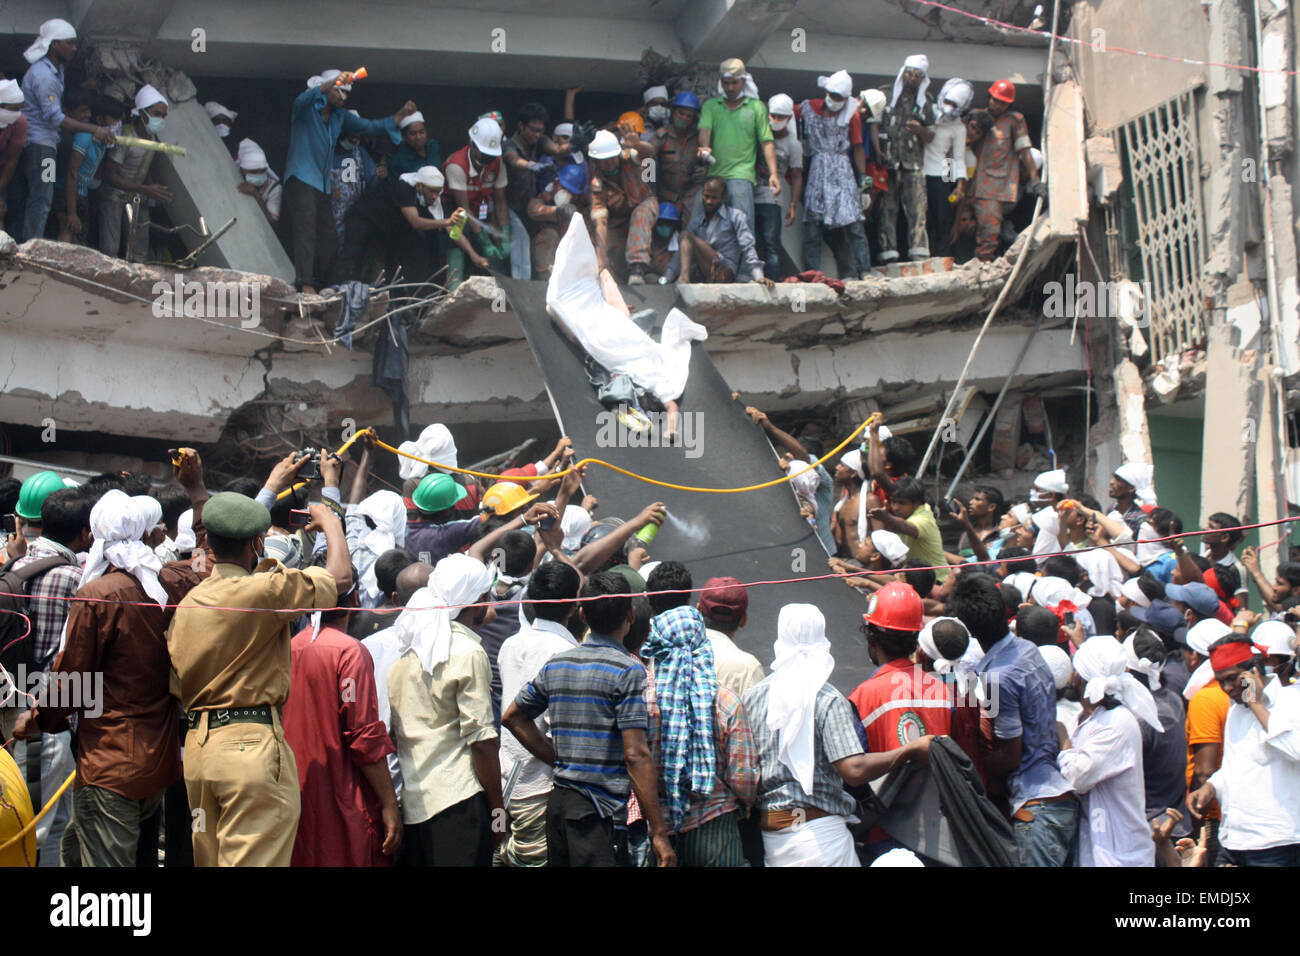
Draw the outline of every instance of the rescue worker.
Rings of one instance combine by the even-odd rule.
[[[925,147],[933,137],[933,101],[928,95],[928,57],[915,55],[907,58],[896,79],[888,105],[878,131],[881,161],[888,174],[888,186],[880,201],[879,239],[880,261],[885,264],[899,260],[897,236],[898,214],[901,207],[906,218],[908,229],[909,258],[913,260],[928,258],[930,254],[926,224],[927,203],[924,158]]]
[[[1004,215],[1014,208],[1020,196],[1020,171],[1023,166],[1026,181],[1025,190],[1036,196],[1046,195],[1046,186],[1041,182],[1031,151],[1031,142],[1023,115],[1011,109],[1016,93],[1014,83],[1003,78],[990,86],[987,113],[992,119],[992,125],[982,137],[977,148],[977,166],[971,189],[976,227],[976,256],[983,261],[992,261],[996,256]]]

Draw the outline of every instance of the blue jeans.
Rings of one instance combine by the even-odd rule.
[[[726,184],[726,204],[744,213],[751,230],[755,230],[754,184],[748,180],[734,179],[727,179]]]
[[[531,238],[521,217],[513,209],[509,211],[509,218],[511,231],[510,242],[510,253],[511,275],[514,279],[528,280],[532,278],[531,255]]]
[[[840,279],[855,279],[870,270],[870,256],[866,240],[864,225],[861,221],[837,228],[824,228],[820,222],[804,220],[804,269],[820,270],[822,238],[832,250]]]
[[[755,218],[754,229],[758,255],[764,266],[764,272],[767,278],[777,281],[781,278],[780,260],[782,217],[781,207],[775,203],[755,203]]]
[[[55,165],[57,150],[53,147],[30,143],[24,147],[20,162],[27,188],[27,197],[18,242],[23,242],[32,238],[43,238],[48,218],[51,211],[55,186]]]
[[[1222,853],[1230,858],[1230,862],[1239,867],[1300,867],[1300,844],[1290,844],[1282,846],[1256,850],[1240,850],[1234,851],[1223,848]]]
[[[1076,797],[1057,802],[1038,804],[1025,809],[1035,817],[1031,822],[1013,820],[1015,841],[1019,852],[1021,866],[1031,867],[1062,867],[1067,865],[1072,858],[1080,807]]]

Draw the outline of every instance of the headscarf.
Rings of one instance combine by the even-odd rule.
[[[1061,547],[1059,539],[1060,529],[1059,517],[1054,506],[1050,504],[1033,513],[1031,520],[1032,524],[1037,530],[1032,550],[1032,555],[1036,556],[1054,553],[1060,551]]]
[[[1154,476],[1153,465],[1139,462],[1127,462],[1115,470],[1113,474],[1130,485],[1135,489],[1135,497],[1141,504],[1156,505],[1156,498],[1153,486]]]
[[[316,88],[335,79],[341,75],[341,71],[336,69],[327,69],[320,74],[310,77],[307,81],[307,88]],[[338,88],[348,92],[352,88],[350,84],[344,85],[340,84]]]
[[[669,99],[668,92],[666,86],[661,85],[657,85],[646,88],[643,93],[643,105],[648,103],[652,100],[658,98]]]
[[[848,101],[852,98],[852,80],[850,74],[842,69],[828,76],[818,76],[817,85],[828,92],[843,98],[844,104],[839,113],[834,114],[836,125],[847,126],[856,112],[856,108],[851,108]]]
[[[956,617],[937,617],[926,624],[918,636],[918,646],[931,659],[935,673],[942,675],[952,674],[954,682],[963,697],[967,697],[973,686],[977,699],[982,701],[983,695],[975,670],[985,655],[977,641],[969,635],[969,629]],[[933,636],[934,625],[944,621],[951,621],[961,624],[962,628],[967,631],[968,641],[966,649],[960,657],[954,660],[944,657],[935,644]]]
[[[566,506],[565,510],[561,518],[561,529],[563,536],[561,546],[564,551],[574,551],[580,547],[582,537],[591,526],[592,520],[590,513],[585,509],[579,506],[570,504]]]
[[[1086,640],[1073,657],[1073,668],[1085,682],[1084,695],[1094,705],[1108,695],[1114,696],[1136,716],[1157,730],[1163,732],[1154,700],[1149,689],[1128,673],[1129,661],[1124,649],[1114,637],[1102,635]]]
[[[25,50],[24,57],[29,64],[34,64],[45,57],[52,42],[62,40],[75,39],[77,35],[74,26],[62,19],[55,18],[44,22],[40,26],[38,35],[34,42]]]
[[[1129,578],[1121,585],[1121,591],[1122,595],[1139,607],[1146,608],[1151,606],[1151,598],[1146,595],[1140,588],[1137,578]]]
[[[950,118],[954,116],[958,117],[969,108],[974,97],[974,91],[972,85],[966,80],[959,78],[951,78],[945,82],[941,89],[935,105],[935,113],[936,119]],[[951,99],[959,104],[955,114],[943,108],[945,99]]]
[[[452,554],[439,561],[426,586],[415,592],[393,626],[402,653],[411,652],[416,654],[423,670],[430,673],[450,658],[452,620],[461,613],[459,608],[448,608],[473,602],[492,588],[492,574],[481,561],[464,554]]]
[[[175,547],[178,553],[183,555],[194,550],[197,545],[195,534],[193,530],[194,514],[193,509],[188,509],[178,517],[177,528],[177,534],[175,538]]]
[[[563,122],[556,125],[553,132],[553,136],[558,137],[571,137],[573,133],[573,122]]]
[[[152,85],[146,84],[135,95],[133,115],[141,114],[156,104],[161,103],[168,105],[166,98]]]
[[[104,494],[91,511],[90,526],[94,539],[81,580],[83,585],[103,575],[111,565],[135,577],[147,594],[163,608],[167,602],[167,593],[157,578],[163,564],[157,555],[142,539],[162,516],[162,509],[156,500],[146,496],[130,497],[120,490],[112,489]]]
[[[400,444],[399,449],[404,452],[432,460],[438,464],[453,467],[458,467],[458,454],[454,439],[445,425],[434,424],[425,428],[415,442],[407,441]],[[402,479],[425,476],[429,471],[429,465],[404,457],[399,457],[399,473]]]
[[[1198,622],[1187,629],[1184,639],[1185,644],[1203,659],[1201,663],[1189,677],[1183,692],[1185,700],[1190,701],[1194,695],[1210,683],[1213,679],[1214,670],[1209,660],[1211,646],[1222,638],[1230,635],[1232,631],[1229,626],[1214,618],[1208,618]]]
[[[13,104],[20,104],[25,103],[25,96],[18,81],[10,79],[4,79],[0,81],[0,104],[10,103]]]
[[[1054,686],[1057,691],[1061,691],[1068,687],[1073,669],[1068,653],[1058,645],[1040,645],[1037,650],[1052,676]]]
[[[423,113],[417,110],[403,118],[399,125],[399,130],[404,130],[406,127],[415,123],[426,123]]]
[[[713,739],[715,700],[718,688],[712,647],[702,616],[696,607],[680,606],[657,614],[651,621],[650,633],[642,649],[642,657],[653,661],[656,695],[661,714],[661,774],[666,790],[665,812],[670,829],[676,829],[684,818],[693,794],[708,795],[712,790],[717,770]]]
[[[751,73],[747,72],[742,75],[745,81],[745,85],[742,91],[740,99],[748,97],[759,99],[759,91],[753,78]],[[717,84],[717,95],[725,99],[725,95],[722,86],[720,77]]]
[[[215,101],[209,101],[204,104],[205,111],[210,119],[214,119],[218,116],[226,116],[230,118],[232,122],[237,119],[237,113],[225,107],[221,104]]]
[[[1033,483],[1033,488],[1042,491],[1056,493],[1064,495],[1068,493],[1069,488],[1064,469],[1054,469],[1038,474]]]
[[[778,735],[778,760],[789,770],[806,794],[812,794],[814,776],[816,699],[835,666],[825,631],[825,619],[819,608],[809,604],[787,604],[781,608],[778,618],[778,636],[774,645],[775,657],[772,665],[771,688],[766,722],[769,729]]]
[[[1138,541],[1136,558],[1140,566],[1145,567],[1171,550],[1167,545],[1157,540],[1161,537],[1149,521],[1143,521],[1139,526],[1137,540]]]
[[[237,162],[240,169],[249,170],[268,168],[267,157],[259,145],[251,139],[245,138],[239,142],[237,154]]]
[[[401,495],[389,490],[380,490],[363,499],[356,507],[355,513],[369,519],[375,526],[361,535],[354,551],[366,550],[377,558],[388,550],[404,545],[407,519],[406,507]],[[372,601],[382,595],[375,573],[375,562],[371,562],[360,582],[363,593]]]
[[[903,90],[903,75],[905,70],[909,68],[920,69],[926,73],[917,91],[916,100],[919,105],[924,100],[930,81],[928,74],[929,64],[928,58],[923,54],[916,54],[906,58],[896,77],[890,102],[891,109],[896,106]]]
[[[1164,666],[1163,662],[1158,662],[1142,657],[1136,652],[1135,643],[1136,632],[1128,635],[1123,642],[1122,647],[1128,661],[1128,669],[1141,673],[1148,678],[1151,691],[1161,687],[1161,675]]]
[[[840,461],[856,473],[860,479],[865,480],[866,476],[861,451],[856,449],[847,453],[841,457]]]
[[[871,531],[870,540],[876,551],[882,555],[891,567],[896,567],[907,556],[907,548],[901,537],[896,533],[882,529]]]

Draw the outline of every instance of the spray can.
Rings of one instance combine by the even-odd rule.
[[[659,529],[659,525],[652,521],[647,523],[637,531],[634,537],[647,547],[651,545],[657,535]]]
[[[453,213],[452,217],[454,222],[448,232],[449,237],[453,241],[458,241],[462,236],[467,216],[462,208],[458,207]]]

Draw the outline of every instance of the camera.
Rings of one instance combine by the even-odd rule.
[[[290,527],[299,528],[303,528],[309,525],[312,519],[309,511],[302,509],[292,509],[289,514],[289,523]]]
[[[320,478],[321,474],[320,470],[321,456],[321,451],[313,447],[302,448],[298,454],[308,456],[306,461],[299,468],[296,476],[298,480],[307,481],[312,481]]]
[[[16,515],[11,513],[0,516],[0,531],[6,534],[13,535],[17,534],[17,519]]]

